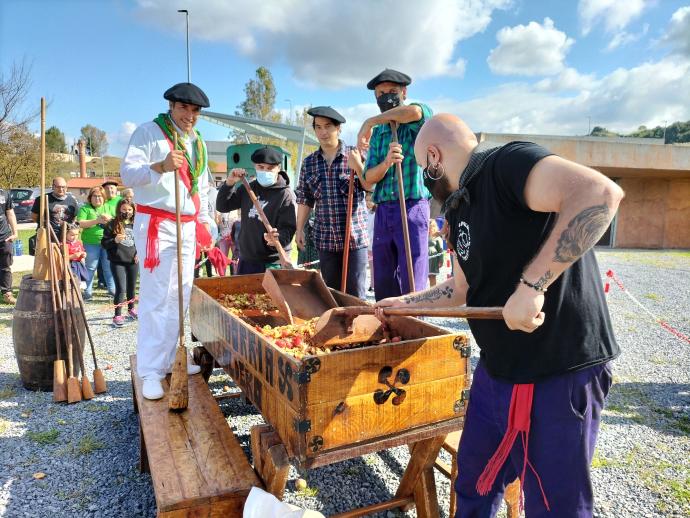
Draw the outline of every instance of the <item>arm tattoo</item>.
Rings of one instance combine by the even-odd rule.
[[[534,283],[534,285],[535,289],[540,290],[544,289],[546,285],[551,278],[553,278],[553,274],[548,269],[547,272]]]
[[[408,296],[404,297],[403,300],[406,304],[409,304],[419,302],[429,302],[434,301],[440,299],[444,296],[450,299],[452,296],[454,290],[451,286],[447,286],[443,288],[435,288],[431,290],[420,293],[416,295]]]
[[[555,262],[565,263],[574,262],[591,247],[594,246],[609,224],[610,220],[609,213],[609,207],[605,204],[593,206],[583,210],[572,219],[559,238],[556,249],[554,259]]]

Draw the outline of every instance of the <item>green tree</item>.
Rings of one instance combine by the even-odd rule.
[[[6,131],[3,139],[0,143],[0,184],[4,188],[37,186],[40,182],[40,139],[34,136],[23,126],[14,125]]]
[[[66,153],[67,149],[64,133],[60,131],[57,127],[53,126],[46,130],[46,147],[47,151],[51,152],[60,153]]]
[[[106,132],[95,127],[89,124],[81,128],[81,135],[86,141],[87,145],[90,149],[91,156],[103,156],[107,152],[108,144]]]
[[[268,68],[261,66],[256,71],[255,78],[248,81],[245,86],[245,100],[238,106],[239,110],[236,114],[248,117],[274,121],[280,120],[280,116],[274,110],[276,95],[276,90],[272,75]]]

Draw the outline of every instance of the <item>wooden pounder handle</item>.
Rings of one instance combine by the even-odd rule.
[[[272,226],[268,220],[257,198],[245,176],[241,176],[241,180],[260,218],[266,229],[267,233],[270,233]],[[276,248],[280,256],[281,260],[287,268],[293,268],[292,264],[280,242],[276,242]]]
[[[445,308],[413,307],[384,307],[383,310],[384,315],[391,316],[421,316],[455,318],[480,319],[503,319],[503,307],[467,307]],[[353,316],[365,314],[374,314],[377,308],[370,306],[349,306],[351,307],[334,308],[332,313],[348,316]]]

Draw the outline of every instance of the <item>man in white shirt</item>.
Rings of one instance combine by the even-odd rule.
[[[175,169],[179,170],[182,247],[182,276],[184,309],[188,307],[193,279],[194,260],[197,254],[211,247],[207,195],[209,177],[206,146],[198,132],[194,128],[201,110],[210,106],[207,96],[195,84],[179,83],[166,91],[163,96],[169,103],[169,111],[138,127],[133,134],[121,166],[121,176],[125,185],[136,188],[137,204],[134,225],[134,238],[140,259],[139,322],[137,345],[137,371],[143,382],[143,396],[148,399],[160,399],[164,394],[161,381],[172,369],[179,332],[175,208]],[[188,361],[188,374],[197,374],[201,368]],[[177,137],[177,148],[173,150],[175,134]]]

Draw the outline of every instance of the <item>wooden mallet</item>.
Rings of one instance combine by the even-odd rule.
[[[182,244],[179,176],[179,171],[176,167],[174,171],[175,194],[177,255],[178,312],[179,324],[179,343],[177,347],[170,383],[168,400],[169,404],[169,410],[178,412],[186,410],[188,406],[188,384],[187,361],[187,352],[185,344],[184,323],[184,308],[182,274]],[[173,150],[177,149],[178,140],[176,131],[173,137]]]

